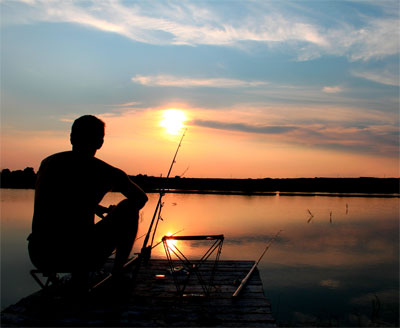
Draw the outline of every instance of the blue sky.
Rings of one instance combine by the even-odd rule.
[[[216,171],[202,172],[200,168],[191,172],[196,176],[290,176],[312,176],[317,174],[329,176],[385,175],[398,176],[399,108],[399,1],[177,1],[3,1],[1,5],[1,87],[2,167],[38,166],[40,157],[65,145],[54,141],[67,133],[72,120],[82,114],[91,113],[114,121],[132,119],[137,121],[171,106],[182,108],[187,112],[189,129],[196,135],[191,146],[200,148],[202,136],[213,135],[218,145],[231,143],[255,151],[246,155],[241,167],[227,168],[228,162],[242,160],[230,154],[227,159],[220,157]],[[274,149],[283,161],[297,161],[303,168],[297,172],[288,164],[286,171],[279,171],[280,165],[267,161],[271,154],[261,154],[265,148]],[[123,167],[132,174],[144,170],[151,175],[160,172],[162,168],[146,169],[122,163]],[[307,171],[308,160],[312,152],[321,163],[317,170]],[[342,170],[329,163],[335,156],[341,163],[354,161],[358,168],[343,166]],[[40,136],[41,143],[53,146],[25,145],[23,139]],[[135,125],[131,126],[144,138],[151,135]],[[293,159],[282,156],[284,149],[297,154]],[[197,162],[194,152],[187,162]],[[362,163],[376,161],[363,170]],[[105,151],[105,159],[116,158]],[[210,149],[212,156],[219,153],[217,149]],[[156,158],[156,149],[149,159]],[[200,156],[209,156],[205,150]]]

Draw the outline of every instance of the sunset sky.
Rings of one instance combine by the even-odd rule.
[[[132,174],[166,175],[184,126],[187,131],[172,175],[191,177],[261,178],[268,177],[357,177],[362,176],[399,177],[399,1],[265,1],[124,1],[110,0],[76,1],[2,0],[1,9],[1,168],[20,169],[30,166],[37,170],[42,159],[52,153],[70,149],[69,130],[74,119],[84,114],[94,114],[106,122],[106,140],[97,157]]]

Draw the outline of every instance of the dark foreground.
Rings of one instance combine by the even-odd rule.
[[[196,276],[191,277],[185,291],[184,296],[177,296],[177,289],[171,274],[166,260],[151,260],[146,266],[142,266],[137,276],[137,282],[132,291],[118,298],[107,282],[90,293],[87,299],[66,297],[60,290],[42,290],[23,299],[16,304],[9,307],[1,313],[1,323],[3,327],[10,327],[33,326],[37,327],[84,326],[99,326],[158,327],[203,327],[207,326],[228,327],[274,327],[275,323],[271,313],[271,307],[264,294],[261,280],[257,269],[253,273],[246,287],[238,298],[233,299],[232,295],[237,287],[234,283],[244,278],[254,263],[250,261],[220,261],[214,279],[213,287],[209,296],[205,296]],[[202,267],[202,279],[208,282],[210,269],[207,264]],[[175,263],[174,267],[179,267],[179,263]]]

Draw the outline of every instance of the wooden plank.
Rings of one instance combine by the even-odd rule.
[[[172,292],[177,290],[174,284],[162,284],[147,286],[142,284],[135,287],[135,292],[147,291],[150,287],[154,293],[163,292]],[[218,294],[229,293],[236,291],[236,287],[232,285],[217,285],[209,289]],[[247,285],[243,292],[258,293],[263,294],[263,286],[258,284],[256,285]],[[193,290],[199,291],[203,288],[200,285],[192,283],[194,284],[189,284],[185,287]]]
[[[262,283],[257,269],[253,274],[241,295],[236,299],[232,299],[232,293],[236,288],[234,281],[243,278],[253,265],[255,261],[221,261],[218,266],[214,282],[216,288],[211,288],[212,292],[209,297],[178,297],[172,274],[168,274],[168,261],[162,260],[152,260],[145,266],[143,265],[137,275],[137,281],[132,293],[125,301],[111,302],[107,292],[107,286],[103,286],[91,296],[89,303],[83,312],[76,311],[76,307],[59,298],[52,298],[41,291],[26,298],[2,312],[2,326],[126,326],[149,327],[199,327],[203,326],[228,327],[251,327],[255,326],[266,327],[275,326],[270,304],[265,298]],[[201,295],[203,291],[195,276],[190,279],[186,290],[188,294]],[[213,267],[207,261],[200,271],[205,281],[211,276],[207,271]],[[155,275],[160,273],[165,275],[165,279],[155,279]],[[174,262],[174,266],[180,263]]]

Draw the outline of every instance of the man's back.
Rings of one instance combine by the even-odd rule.
[[[34,235],[39,235],[45,239],[57,240],[63,243],[66,238],[85,238],[90,233],[94,223],[94,215],[96,207],[106,193],[112,189],[116,179],[117,169],[94,157],[83,156],[73,151],[69,151],[55,154],[43,160],[39,172],[36,186],[35,203],[32,230]]]

